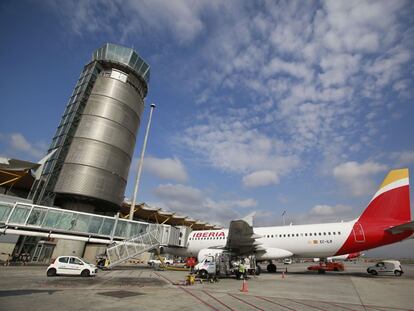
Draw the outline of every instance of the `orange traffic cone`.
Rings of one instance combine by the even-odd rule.
[[[242,287],[240,291],[243,292],[248,292],[248,285],[246,279],[243,279]]]

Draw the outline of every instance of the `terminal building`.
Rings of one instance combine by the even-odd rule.
[[[38,163],[34,163],[12,159],[3,159],[3,163],[0,167],[0,201],[12,203],[14,195],[20,197],[18,202],[26,202],[32,206],[22,209],[26,211],[29,218],[36,205],[54,207],[60,209],[113,217],[122,217],[129,213],[130,202],[124,200],[124,194],[144,106],[144,100],[147,94],[150,75],[150,67],[138,53],[130,48],[108,43],[94,52],[91,61],[85,65],[67,104],[45,158]],[[0,238],[0,260],[6,256],[17,257],[29,253],[32,261],[45,262],[50,258],[69,253],[92,258],[102,251],[102,245],[77,240],[46,238],[22,235],[16,238]],[[160,223],[175,226],[183,226],[193,229],[213,229],[214,226],[148,206],[140,204],[135,207],[134,219],[139,219],[151,223]],[[2,209],[0,205],[0,224],[10,232],[7,222],[11,216],[1,218]],[[5,206],[4,213],[11,211]]]

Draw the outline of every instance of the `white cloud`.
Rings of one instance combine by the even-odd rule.
[[[354,219],[357,217],[358,212],[350,206],[340,204],[332,206],[333,205],[319,204],[321,205],[316,205],[309,210],[303,213],[290,213],[288,208],[284,217],[286,225],[291,223],[295,225],[306,224],[314,224],[334,222],[347,221]],[[279,214],[272,211],[266,211],[260,210],[256,212],[255,223],[256,226],[268,226],[283,225],[282,209]]]
[[[0,141],[4,141],[6,145],[5,149],[4,156],[15,157],[21,158],[23,161],[27,156],[31,160],[38,160],[45,155],[47,148],[46,144],[42,142],[36,142],[32,143],[27,140],[22,133],[18,133],[4,134],[4,133],[0,135]]]
[[[138,32],[141,36],[149,33],[153,36],[165,32],[170,34],[181,43],[185,43],[191,41],[199,35],[205,29],[205,24],[203,20],[203,15],[207,12],[216,10],[226,5],[217,1],[201,1],[183,0],[179,1],[145,0],[137,1],[133,0],[121,1],[123,0],[105,1],[67,1],[61,2],[52,0],[47,2],[56,12],[64,17],[64,21],[75,34],[79,35],[83,35],[87,32],[94,34],[101,33],[108,35],[120,35],[124,39],[135,36]]]
[[[397,163],[395,164],[402,165],[406,165],[414,163],[414,151],[412,150],[409,151],[395,152],[391,154],[391,156]]]
[[[374,194],[375,189],[380,185],[375,185],[372,179],[372,176],[380,172],[384,172],[388,167],[380,163],[372,162],[366,162],[361,164],[356,162],[347,162],[336,166],[333,170],[333,176],[347,187],[351,194],[355,196],[361,196],[363,195]]]
[[[282,143],[265,135],[254,129],[250,129],[248,123],[237,121],[232,122],[232,118],[210,117],[208,125],[198,125],[186,129],[185,134],[176,139],[181,143],[183,143],[207,160],[208,164],[221,170],[233,172],[246,175],[252,174],[258,171],[274,171],[272,179],[274,183],[282,176],[288,173],[299,165],[299,160],[297,156],[288,154],[284,154],[284,147]],[[252,177],[247,178],[247,180],[257,179],[257,174]],[[233,118],[237,119],[241,117],[238,115]]]
[[[154,194],[168,202],[167,204],[173,205],[177,204],[183,204],[184,206],[193,205],[194,208],[197,208],[197,205],[201,205],[203,201],[203,196],[202,192],[198,189],[189,186],[185,186],[180,184],[163,184],[154,189]]]
[[[262,170],[260,171],[256,171],[248,175],[244,176],[242,181],[243,181],[244,186],[249,187],[253,187],[264,186],[272,184],[276,184],[279,183],[279,179],[276,173],[276,172],[269,170]]]
[[[226,200],[214,200],[205,195],[200,189],[179,184],[165,184],[159,186],[152,191],[160,201],[153,204],[182,215],[189,216],[202,221],[205,221],[227,227],[231,220],[238,219],[248,213],[244,209],[253,208],[257,206],[257,202],[253,198]],[[240,208],[244,211],[242,213],[238,212]]]
[[[352,210],[352,208],[348,206],[340,205],[333,206],[327,205],[315,205],[310,211],[311,216],[312,215],[319,216],[323,216],[340,215],[344,213],[344,212],[348,212]]]
[[[176,181],[180,182],[184,182],[188,180],[188,176],[185,168],[181,161],[177,157],[171,158],[158,158],[150,156],[144,159],[144,166],[143,164],[144,169],[150,172],[159,178],[163,179]]]

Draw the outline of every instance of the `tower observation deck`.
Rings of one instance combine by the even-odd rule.
[[[94,52],[91,62],[85,65],[67,105],[48,151],[54,153],[46,163],[40,179],[33,186],[29,196],[36,204],[57,205],[69,209],[110,214],[117,210],[123,200],[127,179],[136,141],[136,137],[144,107],[144,99],[147,93],[151,67],[132,49],[108,43]]]

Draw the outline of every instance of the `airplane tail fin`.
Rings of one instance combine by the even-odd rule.
[[[407,168],[390,171],[366,208],[361,215],[358,220],[361,223],[385,223],[391,225],[402,224],[411,221],[411,216],[409,190],[409,172]]]

